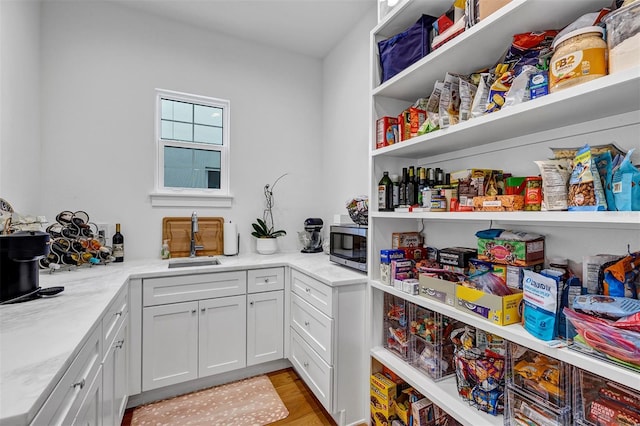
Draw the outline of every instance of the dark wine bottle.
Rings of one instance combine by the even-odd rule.
[[[115,258],[115,262],[123,262],[124,258],[124,238],[121,232],[121,228],[119,222],[116,225],[116,231],[112,238],[112,243],[113,255]]]
[[[388,171],[384,171],[383,176],[379,183],[378,188],[378,211],[393,211],[393,184],[389,176]]]
[[[417,203],[417,190],[416,192],[417,187],[415,179],[415,171],[414,166],[410,166],[409,169],[408,182],[406,188],[406,204],[411,207]]]
[[[406,189],[408,182],[408,175],[407,168],[403,168],[402,171],[402,180],[400,181],[399,192],[399,205],[401,206],[405,206],[407,205],[406,194]]]

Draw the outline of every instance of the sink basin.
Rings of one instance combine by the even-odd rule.
[[[219,259],[215,257],[206,257],[184,258],[172,259],[169,261],[168,268],[194,267],[197,266],[207,266],[220,265],[221,263]]]

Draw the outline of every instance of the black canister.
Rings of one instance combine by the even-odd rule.
[[[49,254],[49,234],[41,231],[19,231],[12,234],[0,236],[0,303],[36,291],[39,287],[39,269],[38,260]]]

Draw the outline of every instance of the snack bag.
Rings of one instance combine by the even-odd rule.
[[[529,270],[524,270],[523,287],[523,291],[524,309],[523,313],[524,327],[530,334],[542,340],[547,341],[552,340],[556,337],[557,333],[558,291],[558,281],[559,277],[551,275],[556,272],[561,275],[560,271],[544,270],[542,272],[549,271],[549,276]]]
[[[489,91],[488,102],[485,109],[485,113],[491,113],[500,110],[504,104],[506,94],[510,88],[515,77],[514,71],[509,71],[507,64],[501,64],[496,67],[496,80],[491,86]]]
[[[460,102],[459,121],[466,121],[472,118],[471,112],[471,108],[473,100],[477,90],[477,87],[473,84],[465,79],[460,78],[459,82],[460,94]]]
[[[480,76],[477,87],[476,95],[474,97],[471,107],[471,114],[472,118],[478,117],[484,115],[488,101],[490,87],[491,85],[491,75],[488,73],[481,73]]]
[[[545,160],[535,161],[539,168],[542,179],[542,185],[543,197],[541,210],[546,211],[567,210],[568,206],[568,183],[571,172],[571,164],[569,159],[561,159],[559,160]]]
[[[460,98],[459,87],[459,77],[452,74],[446,73],[443,89],[440,97],[439,110],[439,125],[441,129],[457,124],[459,119]]]
[[[505,102],[503,108],[525,102],[530,101],[530,93],[528,89],[530,77],[539,70],[535,66],[525,65],[520,73],[515,77],[509,90],[505,96]]]
[[[573,163],[573,170],[569,182],[569,186],[568,211],[586,211],[607,210],[604,194],[599,176],[589,145],[587,144],[580,149],[577,153]]]
[[[605,151],[605,152],[594,157],[594,159],[602,184],[608,209],[611,211],[615,211],[615,200],[611,185],[613,166],[612,156],[610,151]]]
[[[640,211],[640,171],[631,163],[630,159],[634,149],[631,149],[624,158],[618,169],[613,173],[612,182],[612,190],[614,197],[615,206],[618,211]]]
[[[436,81],[432,92],[426,105],[426,112],[427,114],[426,119],[419,128],[418,135],[422,135],[438,129],[439,127],[439,106],[441,94],[444,84],[442,81]]]

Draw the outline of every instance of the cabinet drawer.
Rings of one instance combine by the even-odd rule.
[[[265,292],[265,291],[282,290],[284,289],[284,267],[279,267],[277,268],[271,268],[251,270],[248,271],[248,293]]]
[[[333,295],[331,287],[315,279],[296,270],[292,270],[292,290],[307,302],[328,316],[332,317],[332,304]]]
[[[225,272],[168,277],[152,278],[143,280],[143,306],[149,306],[188,301],[245,294],[247,286],[246,271],[236,271],[232,272]]]
[[[332,364],[332,334],[333,320],[325,315],[305,301],[301,297],[296,294],[292,294],[291,305],[291,327],[295,329],[300,335],[328,364]]]
[[[129,310],[128,299],[128,284],[125,284],[108,308],[102,318],[102,345],[104,352],[103,356],[106,357],[117,333],[120,328],[125,317]]]
[[[102,339],[100,326],[94,328],[86,342],[50,395],[30,425],[36,426],[45,425],[68,425],[72,423],[81,408],[83,402],[87,396],[92,384],[100,371],[101,363],[101,343]]]
[[[292,330],[291,335],[291,361],[298,373],[329,413],[333,412],[331,403],[332,399],[332,373],[333,369],[321,359],[319,355],[307,344],[297,332]]]

